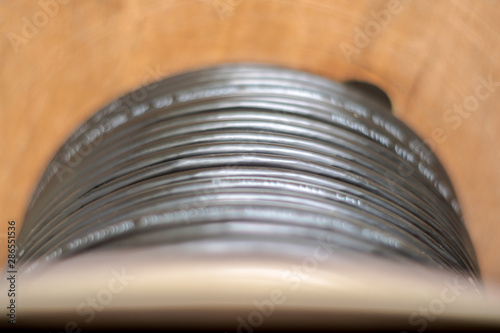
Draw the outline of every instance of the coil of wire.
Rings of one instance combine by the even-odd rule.
[[[455,273],[478,282],[480,278],[478,264],[451,182],[437,158],[415,133],[395,117],[386,102],[349,84],[341,84],[308,73],[266,65],[250,64],[230,64],[188,72],[153,83],[118,99],[99,111],[74,133],[56,154],[40,181],[28,209],[19,239],[19,261],[28,271],[91,248],[116,243],[136,245],[155,243],[191,242],[229,238],[249,241],[263,238],[278,242],[309,242],[328,233],[340,249],[401,262],[410,262]]]

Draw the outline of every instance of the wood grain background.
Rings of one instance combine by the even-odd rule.
[[[500,115],[497,109],[500,104],[500,1],[467,1],[393,0],[389,1],[291,0],[181,0],[173,1],[127,0],[97,1],[59,0],[17,1],[0,1],[0,208],[0,262],[5,262],[6,252],[5,237],[7,220],[15,220],[19,230],[29,198],[40,176],[53,154],[74,129],[98,109],[118,96],[143,84],[188,69],[225,62],[249,61],[279,64],[323,75],[336,80],[359,79],[379,85],[390,95],[397,115],[431,144],[449,172],[457,190],[485,279],[489,283],[500,283],[500,221],[500,185],[499,166]],[[478,89],[484,80],[494,82]],[[458,110],[465,103],[468,109]]]

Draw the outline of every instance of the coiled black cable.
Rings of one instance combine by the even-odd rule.
[[[378,95],[361,89],[355,84],[341,84],[307,73],[265,65],[235,64],[204,69],[175,76],[142,88],[111,103],[88,120],[65,144],[55,156],[43,176],[30,204],[19,239],[19,263],[29,271],[40,265],[106,244],[120,243],[147,244],[149,240],[168,242],[193,241],[210,237],[243,237],[247,240],[263,238],[294,242],[311,240],[330,233],[342,249],[445,270],[479,282],[480,276],[476,256],[464,224],[452,184],[436,157],[416,134],[391,114],[389,103]]]

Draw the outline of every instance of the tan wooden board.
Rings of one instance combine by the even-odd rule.
[[[6,233],[8,220],[15,220],[19,231],[28,201],[41,174],[54,153],[75,128],[106,103],[144,83],[188,69],[225,62],[249,61],[278,64],[316,73],[336,80],[359,79],[377,84],[390,95],[397,115],[433,145],[455,184],[486,281],[500,283],[500,222],[500,157],[498,145],[500,138],[500,38],[500,1],[452,1],[408,0],[377,1],[277,0],[180,0],[174,1],[128,0],[99,1],[89,0],[57,0],[23,1],[0,1],[0,183],[0,263],[6,260]],[[497,82],[480,88],[483,80]]]

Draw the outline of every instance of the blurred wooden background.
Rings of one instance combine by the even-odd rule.
[[[187,69],[224,62],[249,61],[279,64],[323,75],[337,80],[360,79],[379,85],[390,95],[397,115],[430,142],[448,170],[457,190],[486,282],[500,284],[500,182],[499,167],[500,115],[497,108],[500,103],[500,1],[364,0],[179,0],[175,1],[129,0],[92,1],[88,0],[55,0],[25,1],[0,1],[0,179],[2,187],[0,194],[0,262],[5,262],[7,220],[15,220],[19,231],[28,201],[41,174],[53,154],[74,129],[98,109],[118,96],[143,84]]]

